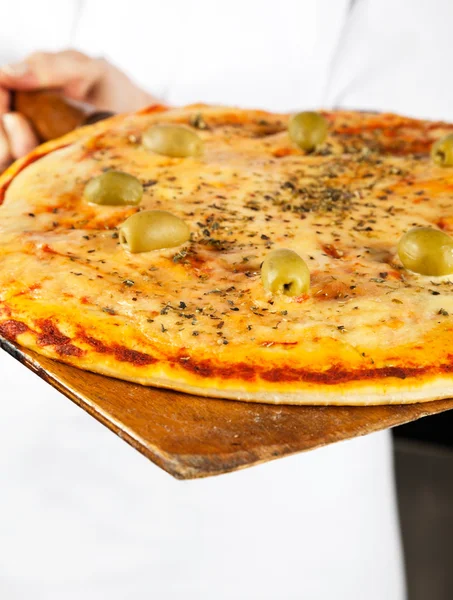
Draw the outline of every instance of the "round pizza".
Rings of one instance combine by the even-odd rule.
[[[200,395],[258,402],[297,404],[350,404],[409,403],[453,396],[453,195],[453,125],[392,115],[342,111],[304,112],[292,115],[198,105],[178,109],[155,106],[135,114],[123,115],[81,129],[42,146],[9,168],[0,179],[0,335],[32,350],[80,368],[150,386],[164,387]]]

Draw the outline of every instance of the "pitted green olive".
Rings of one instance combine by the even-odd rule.
[[[175,125],[155,125],[146,131],[143,135],[143,143],[146,148],[160,154],[171,157],[180,157],[197,156],[201,154],[203,149],[203,143],[200,137],[193,131],[185,126]]]
[[[111,170],[91,179],[86,185],[84,191],[84,197],[88,202],[103,205],[117,206],[122,205],[137,205],[141,201],[143,194],[143,187],[140,181],[136,177],[124,172]]]
[[[273,293],[279,293],[290,296],[298,296],[308,291],[310,283],[310,275],[309,270],[305,262],[296,252],[286,249],[277,249],[270,252],[266,257],[261,266],[261,277],[262,283],[265,289]]]
[[[432,147],[431,152],[432,159],[436,164],[440,166],[447,167],[453,166],[453,134],[449,134],[435,142]]]
[[[443,231],[427,227],[413,228],[403,235],[398,245],[398,255],[404,267],[409,270],[423,275],[432,276],[439,276],[453,274],[453,239]]]
[[[146,252],[157,249],[168,248],[180,245],[188,241],[190,237],[190,230],[186,223],[178,217],[166,211],[156,210],[149,210],[136,213],[128,218],[120,227],[119,237],[120,241],[130,252],[135,253]]]
[[[305,112],[301,112],[292,116],[289,122],[288,129],[290,139],[303,150],[310,152],[323,143],[327,136],[328,128],[328,124],[325,118],[318,113],[309,111]]]

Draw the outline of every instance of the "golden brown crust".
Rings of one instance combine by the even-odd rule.
[[[286,131],[288,115],[199,105],[171,111],[158,107],[99,123],[43,145],[0,176],[0,311],[0,334],[46,355],[83,368],[129,380],[207,395],[276,403],[355,404],[423,401],[453,394],[452,332],[453,296],[449,278],[427,278],[405,272],[395,253],[400,235],[413,225],[432,225],[453,231],[452,172],[432,165],[428,154],[432,142],[453,126],[402,117],[351,112],[324,112],[331,126],[328,141],[317,153],[306,155],[291,144]],[[171,210],[190,224],[192,240],[180,248],[130,256],[118,244],[116,227],[137,208],[99,207],[86,204],[80,196],[86,181],[106,168],[120,168],[140,177],[146,189],[142,207]],[[275,247],[290,247],[302,255],[311,269],[311,293],[295,298],[272,296],[262,289],[258,266],[268,251]],[[157,121],[197,126],[206,146],[202,158],[172,159],[148,153],[139,143],[142,131]]]

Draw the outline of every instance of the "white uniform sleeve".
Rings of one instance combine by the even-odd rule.
[[[357,0],[338,44],[332,75],[325,99],[327,105],[351,108],[390,111],[426,118],[453,120],[453,79],[451,75],[451,43],[453,23],[453,2],[449,0],[375,0]]]

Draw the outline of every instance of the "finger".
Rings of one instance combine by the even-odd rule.
[[[39,86],[39,82],[31,70],[29,63],[25,62],[3,65],[0,69],[0,86],[1,86],[7,89],[34,89]]]
[[[6,134],[1,121],[2,121],[0,118],[0,173],[9,165],[12,160],[12,157],[10,151],[7,134]]]
[[[10,152],[13,158],[16,159],[29,153],[39,142],[31,126],[25,117],[19,113],[10,113],[3,114],[3,126],[8,138]]]
[[[72,98],[83,99],[90,89],[102,75],[104,67],[101,60],[94,59],[74,50],[67,50],[56,53],[49,53],[41,52],[30,55],[24,62],[11,65],[6,65],[0,68],[0,85],[12,89],[23,89],[23,90],[54,87],[61,88],[65,94]]]

